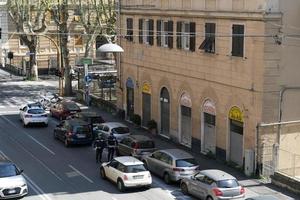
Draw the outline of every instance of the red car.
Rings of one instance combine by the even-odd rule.
[[[66,118],[79,112],[81,112],[81,110],[80,108],[75,102],[71,101],[60,101],[62,102],[55,103],[50,109],[50,113],[52,117],[55,117],[61,120],[65,120]]]

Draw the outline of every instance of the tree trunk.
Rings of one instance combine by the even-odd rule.
[[[30,53],[30,71],[29,78],[32,80],[36,80],[34,81],[38,80],[38,73],[37,58],[37,54],[36,56],[37,52],[36,50],[37,42],[37,37],[33,37],[30,39],[32,39],[30,43],[30,45],[28,45]]]

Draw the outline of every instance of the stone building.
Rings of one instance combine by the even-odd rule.
[[[300,2],[293,0],[258,0],[254,1],[240,0],[122,0],[120,8],[120,31],[121,37],[119,44],[125,49],[121,56],[118,107],[125,109],[127,120],[134,114],[140,115],[142,120],[142,126],[146,126],[149,119],[154,119],[158,125],[158,134],[183,145],[198,153],[211,154],[222,160],[235,163],[239,166],[245,166],[246,152],[255,153],[257,144],[256,128],[261,123],[266,123],[299,119],[300,81],[299,55],[300,41],[291,34],[299,34],[300,26],[299,22],[300,16],[299,8]]]

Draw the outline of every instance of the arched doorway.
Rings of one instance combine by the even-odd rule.
[[[191,147],[192,133],[192,111],[191,106],[192,108],[192,102],[189,94],[185,93],[183,93],[180,100],[180,127],[180,143],[186,146]]]
[[[215,154],[216,152],[216,110],[214,102],[209,99],[207,99],[204,103],[203,105],[201,121],[202,123],[201,127],[202,127],[201,141],[202,141],[201,147],[201,151],[204,153],[210,153]]]
[[[108,43],[108,41],[106,37],[102,36],[98,35],[100,36],[97,36],[95,40],[96,56],[97,59],[102,59],[107,57],[107,53],[101,52],[96,50],[99,48],[99,47],[107,43]]]
[[[151,120],[151,87],[149,83],[144,83],[142,89],[142,126],[147,127],[147,123]]]
[[[132,119],[132,117],[134,114],[134,83],[132,79],[130,78],[128,78],[126,82],[126,101],[127,107],[126,111],[127,117],[128,120]]]
[[[239,165],[239,166],[243,166],[243,136],[244,132],[243,128],[244,124],[243,114],[241,110],[237,107],[235,106],[230,109],[229,116],[229,132],[230,130],[229,137],[229,147],[230,145],[229,152],[229,160]]]
[[[160,117],[161,115],[160,122],[160,132],[162,135],[169,136],[170,128],[170,98],[169,93],[167,89],[168,88],[163,87],[161,90],[160,95]]]

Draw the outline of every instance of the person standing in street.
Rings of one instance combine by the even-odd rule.
[[[117,147],[118,143],[117,139],[116,138],[113,134],[114,133],[110,133],[110,135],[107,140],[108,148],[108,162],[112,160],[114,156],[115,148]]]
[[[98,136],[95,141],[94,143],[94,147],[96,150],[96,163],[101,162],[102,162],[102,156],[104,148],[106,148],[107,145],[106,142],[103,137],[99,136],[101,137]]]

